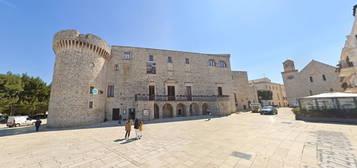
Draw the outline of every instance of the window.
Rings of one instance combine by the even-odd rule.
[[[124,60],[130,60],[131,59],[130,54],[129,52],[124,52],[123,57]]]
[[[222,96],[223,95],[222,88],[223,87],[218,87],[218,96]]]
[[[114,66],[114,71],[119,71],[119,66],[120,65],[116,64]]]
[[[148,61],[152,61],[150,62],[154,61],[154,56],[153,55],[149,55]]]
[[[172,57],[168,57],[167,61],[168,63],[172,63],[173,62]]]
[[[94,87],[92,86],[90,86],[90,92],[88,93],[93,94]]]
[[[188,101],[192,101],[192,93],[191,86],[186,86],[186,93],[187,99]]]
[[[189,58],[185,58],[185,64],[189,64]]]
[[[107,96],[108,97],[114,97],[114,85],[108,85]]]
[[[156,63],[152,62],[147,62],[147,74],[156,74]]]
[[[310,76],[310,81],[312,84],[313,80],[313,77]]]
[[[212,59],[211,58],[208,62],[208,66],[215,66],[216,64],[214,60]]]
[[[93,108],[93,101],[90,101],[89,104],[89,108]]]
[[[323,80],[326,81],[326,76],[324,75],[322,75]]]
[[[222,68],[226,67],[226,63],[223,61],[219,61],[219,67],[224,67]]]
[[[313,93],[311,89],[310,92],[309,90],[310,96],[314,94]]]
[[[155,100],[155,86],[149,86],[149,100]]]
[[[332,88],[330,88],[330,92],[334,92],[334,89]]]

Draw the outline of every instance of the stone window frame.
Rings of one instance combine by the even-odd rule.
[[[327,81],[327,79],[324,73],[322,76],[323,81]]]
[[[114,94],[115,90],[114,92],[115,86],[113,84],[109,84],[111,85],[108,85],[107,92],[107,97],[114,97]]]
[[[190,59],[189,58],[185,58],[185,64],[190,64]]]
[[[209,59],[208,62],[208,66],[214,67],[215,65],[216,67],[216,63],[214,59]]]
[[[225,61],[221,60],[220,60],[218,64],[218,66],[222,68],[226,68],[227,67],[227,63]]]
[[[114,67],[114,71],[119,71],[119,64],[115,64]]]
[[[122,58],[124,60],[131,60],[132,59],[131,52],[124,52]]]
[[[173,60],[171,56],[168,56],[167,59],[168,64],[169,63],[173,63]]]
[[[311,75],[309,78],[311,83],[315,82],[313,81],[313,77]]]
[[[149,63],[150,62],[154,62],[154,56],[153,55],[149,55],[148,58]]]
[[[94,107],[94,102],[93,101],[89,101],[88,106],[89,109],[93,109]]]

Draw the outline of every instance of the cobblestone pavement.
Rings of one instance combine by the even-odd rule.
[[[234,114],[227,117],[215,118],[209,121],[201,119],[173,122],[152,123],[144,125],[143,140],[122,140],[124,133],[124,126],[116,126],[114,122],[100,125],[100,127],[87,127],[61,130],[45,129],[35,134],[32,127],[28,127],[21,131],[14,129],[0,129],[0,167],[46,167],[81,167],[85,168],[104,167],[143,167],[181,167],[208,168],[212,167],[267,168],[333,168],[356,168],[357,148],[357,125],[318,123],[295,121],[291,110],[287,108],[281,108],[277,116],[260,115],[256,113],[246,113]],[[130,137],[134,137],[134,130]]]

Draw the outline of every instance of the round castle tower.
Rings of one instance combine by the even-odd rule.
[[[85,125],[101,122],[105,120],[105,101],[106,97],[104,93],[106,89],[106,65],[111,55],[111,48],[105,41],[94,35],[90,34],[81,34],[75,30],[67,30],[56,33],[53,40],[53,49],[56,55],[56,59],[55,64],[53,78],[51,86],[51,95],[49,104],[48,121],[48,127],[67,127]]]

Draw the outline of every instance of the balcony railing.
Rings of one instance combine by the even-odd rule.
[[[135,101],[216,101],[225,99],[229,98],[229,95],[224,95],[220,96],[216,95],[178,95],[174,96],[162,95],[158,95],[140,94],[136,94],[135,97]]]

